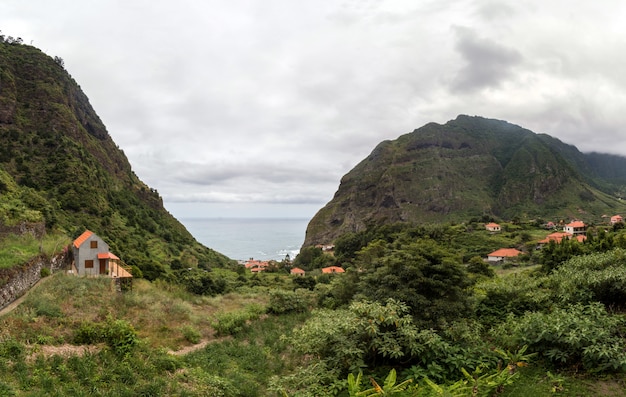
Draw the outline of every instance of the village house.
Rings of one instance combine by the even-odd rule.
[[[564,232],[572,234],[572,235],[585,234],[586,230],[586,225],[581,221],[573,221],[565,225],[563,230]]]
[[[502,262],[518,256],[522,254],[522,252],[516,249],[512,248],[502,248],[488,254],[487,261],[493,263]]]
[[[121,265],[118,257],[109,251],[109,246],[104,240],[89,230],[87,230],[73,241],[72,247],[74,259],[70,272],[82,276],[107,276],[113,278],[131,280],[133,275]]]
[[[493,232],[497,232],[501,231],[501,227],[499,224],[495,223],[491,222],[493,223],[487,223],[485,226],[486,230]]]
[[[291,275],[300,276],[305,276],[305,272],[306,273],[303,269],[296,267],[295,267],[291,269],[290,272]]]
[[[619,215],[615,215],[611,217],[610,221],[611,225],[613,225],[617,223],[623,223],[623,218]]]
[[[579,242],[584,242],[587,237],[583,234],[574,235],[570,233],[562,232],[556,232],[548,235],[542,240],[538,241],[538,245],[537,248],[541,248],[546,245],[553,241],[558,244],[562,242],[563,238],[568,240],[574,238]]]
[[[343,273],[346,271],[342,268],[337,266],[330,266],[332,267],[328,267],[322,268],[322,273],[328,274],[333,273]]]
[[[244,266],[252,272],[255,273],[261,272],[266,270],[269,265],[269,261],[265,261],[255,260],[251,258],[252,259],[250,259],[244,263]]]

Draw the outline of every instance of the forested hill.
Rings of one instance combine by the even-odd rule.
[[[583,154],[577,148],[545,134],[539,134],[504,121],[462,115],[442,125],[430,123],[393,141],[384,141],[375,148],[370,155],[343,177],[334,198],[313,217],[308,226],[304,246],[330,243],[343,233],[364,230],[367,226],[398,222],[420,223],[441,222],[456,222],[484,216],[507,219],[531,219],[566,220],[577,218],[592,223],[600,222],[602,215],[624,213],[626,207],[620,198],[626,193],[626,157],[600,154]]]
[[[45,222],[48,230],[59,229],[74,237],[87,228],[102,236],[127,264],[139,267],[147,278],[157,278],[171,262],[207,267],[226,264],[230,259],[197,243],[183,225],[164,209],[161,197],[135,175],[125,155],[115,144],[84,93],[64,68],[62,59],[50,57],[36,48],[15,41],[1,40],[0,48],[0,224],[14,224],[20,222]]]

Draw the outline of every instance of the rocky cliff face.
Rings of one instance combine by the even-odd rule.
[[[343,177],[334,198],[314,216],[308,226],[304,246],[330,242],[343,233],[362,230],[369,225],[397,222],[419,223],[461,221],[477,216],[486,215],[505,218],[568,217],[598,216],[606,212],[616,212],[624,206],[615,196],[621,187],[597,177],[594,168],[576,148],[546,135],[541,135],[507,122],[478,117],[460,116],[444,125],[430,123],[393,141],[385,141],[378,145],[369,156]]]

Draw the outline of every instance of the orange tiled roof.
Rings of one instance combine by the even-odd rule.
[[[290,273],[293,274],[305,274],[305,271],[303,269],[299,268],[296,267],[296,268],[291,269]]]
[[[484,226],[486,227],[500,227],[500,225],[496,223],[489,223]]]
[[[81,234],[78,238],[74,240],[73,244],[75,248],[79,248],[92,234],[93,236],[93,232],[87,230]]]
[[[584,222],[580,221],[573,221],[566,225],[566,226],[576,228],[586,227],[585,226]]]
[[[519,255],[523,253],[522,252],[516,249],[512,248],[501,248],[489,254],[488,255],[488,256],[493,257],[514,257]]]
[[[331,267],[322,268],[322,273],[344,273],[345,271],[343,268],[335,266],[331,266]]]
[[[556,243],[560,243],[564,237],[568,239],[574,236],[570,233],[564,232],[556,232],[550,234],[544,238],[545,239],[539,241],[540,244],[547,244],[551,241],[555,241]]]
[[[108,259],[119,260],[119,258],[117,256],[110,252],[106,252],[108,253],[98,253],[97,256],[98,259]]]

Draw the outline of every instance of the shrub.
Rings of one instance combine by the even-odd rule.
[[[131,352],[134,347],[138,344],[139,339],[133,326],[125,320],[114,320],[108,316],[105,323],[96,323],[88,321],[81,324],[74,335],[74,343],[81,344],[92,344],[104,342],[109,346],[116,355],[121,356],[125,356]]]
[[[555,287],[555,295],[557,299],[565,303],[580,303],[585,304],[595,301],[600,301],[608,307],[622,307],[626,301],[626,249],[616,249],[609,252],[592,254],[584,256],[574,257],[565,263],[552,274],[551,279]]]
[[[51,272],[49,268],[45,267],[42,267],[40,271],[40,277],[43,278],[50,276]]]
[[[277,289],[270,291],[270,300],[268,308],[268,312],[276,314],[281,314],[295,312],[304,312],[309,310],[313,306],[314,298],[314,294],[307,290],[303,289],[299,289],[295,291],[290,291]]]
[[[86,321],[81,324],[75,332],[73,340],[74,344],[94,344],[102,342],[104,338],[104,330],[101,324],[95,323],[90,321]]]
[[[125,320],[118,319],[117,321],[109,317],[106,322],[104,330],[104,335],[105,341],[117,356],[124,356],[130,353],[134,347],[138,344],[139,339],[133,326]]]
[[[418,378],[435,375],[438,380],[444,380],[449,374],[457,373],[463,367],[474,368],[489,357],[475,349],[465,349],[460,346],[450,344],[433,330],[419,330],[414,323],[405,304],[390,299],[383,305],[377,302],[353,302],[348,309],[330,310],[317,310],[303,326],[295,331],[289,341],[297,352],[315,357],[327,365],[343,373],[366,366],[403,365],[416,364],[411,374]]]
[[[215,317],[215,321],[212,322],[212,326],[218,335],[234,335],[242,331],[248,321],[258,319],[260,315],[265,311],[263,307],[259,305],[250,305],[245,308],[237,311],[223,312],[217,313]]]
[[[607,371],[626,370],[626,343],[620,336],[620,331],[624,324],[624,320],[620,317],[608,314],[601,303],[593,303],[588,305],[577,304],[566,308],[558,308],[549,313],[529,312],[520,317],[510,316],[506,322],[497,327],[494,333],[504,346],[513,347],[528,345],[528,351],[536,352],[556,366],[582,365],[585,369],[593,371]]]
[[[521,283],[518,277],[506,277],[483,281],[476,285],[475,289],[480,298],[476,310],[478,317],[482,323],[490,325],[505,321],[509,312],[519,316],[528,311],[539,311],[547,309],[552,304],[551,293],[545,286],[548,280],[544,277],[526,277]]]
[[[0,346],[0,357],[15,360],[19,359],[24,357],[25,352],[25,348],[23,344],[19,342],[12,338],[8,338],[10,339],[5,339],[1,341]]]
[[[181,328],[181,330],[185,339],[189,342],[195,344],[199,343],[201,339],[201,333],[194,327],[190,325],[186,325]]]
[[[49,296],[37,295],[32,298],[31,304],[34,308],[37,316],[44,316],[54,318],[58,318],[63,317],[63,313],[61,309]]]

